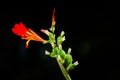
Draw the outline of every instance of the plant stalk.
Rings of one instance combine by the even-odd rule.
[[[68,73],[62,63],[61,64],[58,58],[56,58],[56,59],[61,70],[63,75],[64,75],[65,79],[67,80],[71,80],[69,73]]]

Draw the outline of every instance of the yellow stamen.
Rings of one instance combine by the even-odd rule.
[[[26,44],[26,48],[28,48],[28,47],[30,40],[27,40]]]

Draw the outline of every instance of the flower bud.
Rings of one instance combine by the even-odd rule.
[[[66,54],[65,59],[65,66],[69,66],[67,65],[72,64],[72,62],[73,60],[71,55],[70,54]]]
[[[64,36],[65,32],[63,30],[60,35],[60,36]]]
[[[67,54],[70,54],[72,49],[70,48],[69,47]]]
[[[46,50],[45,49],[45,54],[48,55],[50,55],[50,52]]]
[[[60,50],[59,53],[60,57],[63,59],[65,59],[66,55],[65,51],[64,50]]]

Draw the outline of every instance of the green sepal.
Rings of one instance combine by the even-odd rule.
[[[68,71],[74,69],[75,66],[73,64],[69,64],[66,69]]]
[[[56,47],[54,48],[53,48],[51,53],[50,56],[52,57],[56,57],[58,55],[59,51],[57,47]]]
[[[49,40],[48,40],[44,42],[42,43],[45,44],[49,43]]]
[[[50,56],[53,58],[56,58],[57,55],[55,54],[57,53],[51,52]]]

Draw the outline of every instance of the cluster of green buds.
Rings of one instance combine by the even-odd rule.
[[[65,40],[65,35],[64,37],[65,32],[63,30],[58,37],[57,38],[56,40],[55,36],[53,27],[54,28],[56,28],[52,26],[50,29],[50,31],[46,30],[44,30],[42,29],[43,32],[47,33],[47,34],[49,38],[50,39],[46,42],[44,43],[50,43],[52,47],[52,51],[50,52],[46,50],[45,53],[45,54],[50,56],[50,57],[58,59],[60,63],[64,65],[65,66],[67,71],[72,70],[77,64],[78,66],[78,61],[77,61],[73,63],[73,59],[71,53],[71,48],[69,48],[67,52],[64,51],[62,47],[63,40],[64,42]]]
[[[45,34],[50,38],[43,43],[46,44],[48,43],[51,44],[52,49],[51,52],[46,50],[45,53],[45,54],[50,56],[51,57],[56,59],[61,69],[64,76],[65,76],[66,80],[71,80],[71,79],[68,73],[70,69],[71,70],[75,68],[74,67],[78,65],[78,61],[77,61],[73,63],[73,59],[71,53],[71,47],[70,49],[69,47],[67,52],[65,52],[62,47],[62,44],[65,40],[65,33],[63,30],[58,37],[56,37],[55,32],[55,22],[56,24],[55,19],[55,8],[53,11],[52,20],[52,24],[50,28],[48,29],[50,30],[41,29],[41,32],[45,33]]]
[[[52,47],[52,51],[50,52],[46,50],[45,53],[45,54],[51,56],[49,57],[55,58],[65,67],[66,71],[72,70],[74,67],[78,65],[78,61],[77,61],[73,63],[73,59],[71,53],[71,48],[69,48],[67,52],[64,51],[62,47],[62,44],[65,40],[65,33],[63,30],[57,38],[56,37],[56,36],[54,32],[55,32],[55,22],[56,24],[55,19],[55,9],[53,12],[52,20],[52,24],[49,30],[47,30],[41,29],[41,31],[47,35],[48,35],[49,39],[44,43],[47,44],[45,43],[50,43]]]

